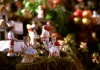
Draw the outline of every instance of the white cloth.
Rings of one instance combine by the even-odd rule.
[[[48,31],[46,30],[44,30],[41,35],[41,37],[48,38],[50,37],[50,35]]]
[[[42,28],[42,33],[40,37],[42,38],[46,38],[45,39],[50,37],[50,35],[49,31],[45,30],[45,24]]]
[[[17,40],[14,36],[14,33],[11,31],[9,31],[8,34],[8,39]]]
[[[35,29],[36,25],[35,27],[35,24],[32,24],[30,27],[34,29],[31,31],[29,29],[29,34],[30,38],[36,38],[37,34],[36,30]]]
[[[36,35],[34,31],[29,31],[29,34],[30,38],[36,38]]]
[[[34,39],[35,39],[39,38],[35,30],[31,31],[29,31],[30,43],[30,44],[34,45],[35,41],[34,43]]]
[[[44,18],[44,11],[42,10],[38,10],[38,18]]]
[[[25,42],[22,46],[22,47],[26,54],[36,54],[38,52],[30,46],[26,45],[27,43],[25,45]]]
[[[43,39],[43,43],[46,49],[48,50],[49,48],[49,39],[50,35],[49,31],[48,31],[44,29],[45,25],[42,27],[42,33],[40,37]]]
[[[55,52],[59,52],[57,47],[55,46],[51,46],[53,47],[49,48],[49,52],[51,53]]]
[[[51,55],[52,53],[56,52],[55,55],[57,56],[61,55],[59,53],[58,46],[55,46],[55,42],[57,41],[53,40],[55,41],[51,41],[49,44],[49,51]]]
[[[36,54],[38,52],[30,46],[27,48],[26,54]]]

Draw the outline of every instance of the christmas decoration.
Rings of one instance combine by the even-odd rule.
[[[80,42],[80,46],[79,50],[81,50],[83,52],[88,52],[88,50],[87,43],[85,42]]]
[[[82,14],[83,17],[87,18],[91,18],[92,16],[92,12],[89,10],[84,10]]]
[[[62,47],[62,51],[64,48],[65,53],[66,51],[70,51],[68,55],[72,54],[76,54],[77,52],[76,48],[75,45],[76,47],[75,34],[73,33],[69,33],[64,39],[64,46]]]
[[[79,17],[74,17],[74,23],[76,24],[80,24],[81,22],[81,18]]]
[[[16,17],[15,20],[22,21],[24,26],[26,27],[27,24],[27,27],[28,31],[30,38],[30,47],[22,47],[22,51],[20,54],[22,55],[18,55],[14,57],[6,57],[9,61],[10,59],[11,64],[8,63],[7,65],[11,66],[12,69],[14,66],[14,69],[12,70],[16,70],[15,69],[15,65],[17,70],[27,70],[25,69],[34,70],[42,70],[40,69],[47,70],[56,70],[63,69],[63,70],[68,68],[68,70],[74,70],[72,69],[79,70],[96,70],[91,68],[95,67],[97,65],[99,68],[100,60],[99,54],[100,48],[100,43],[99,38],[100,40],[100,33],[99,35],[100,30],[99,21],[99,14],[98,16],[99,10],[99,0],[98,2],[91,0],[67,0],[24,0],[21,2],[18,0],[12,5],[13,10],[11,9],[11,15],[13,17]],[[39,27],[40,28],[38,34],[39,32],[40,37],[36,34],[35,33],[39,30],[35,30],[35,27]],[[14,51],[12,47],[8,52],[10,53],[14,53]],[[31,21],[34,21],[38,24],[31,24]],[[39,57],[34,57],[38,54],[34,54],[35,52],[39,54]],[[39,46],[37,48],[37,42],[39,42]],[[91,59],[91,55],[92,53],[94,54],[92,56],[93,60]],[[94,53],[93,52],[97,52],[96,53],[95,57],[94,55],[95,53]],[[10,16],[10,20],[12,20],[12,19]],[[26,36],[27,34],[25,30],[25,32]],[[12,15],[13,13],[15,15],[13,16]],[[31,36],[35,35],[32,38]],[[0,62],[3,62],[2,59]],[[5,69],[0,69],[0,70],[4,70]],[[31,51],[35,51],[34,53]],[[3,66],[1,65],[0,64],[1,67],[0,68]],[[47,21],[50,20],[50,22]],[[46,25],[43,24],[47,23],[46,24]],[[13,41],[10,42],[13,43]],[[1,60],[2,58],[2,57],[0,58]],[[75,65],[75,66],[73,65],[74,63]],[[56,32],[58,33],[53,33]],[[58,37],[57,39],[55,38]],[[48,57],[49,54],[49,59]],[[74,66],[75,68],[72,67]],[[22,2],[22,6],[21,4]],[[16,12],[17,10],[17,14]],[[0,30],[1,32],[1,28]],[[59,33],[59,37],[58,35]],[[62,40],[62,44],[61,42]],[[60,46],[59,44],[60,42]],[[68,57],[68,61],[67,59]]]
[[[83,18],[82,21],[82,22],[84,25],[88,25],[91,24],[91,20],[87,18]]]
[[[67,20],[68,16],[66,9],[64,5],[60,4],[61,0],[53,0],[55,1],[49,0],[51,1],[45,0],[40,0],[42,1],[38,0],[34,0],[33,2],[31,1],[24,0],[23,3],[23,9],[18,10],[18,14],[24,16],[22,17],[28,18],[29,17],[29,18],[39,22],[47,22],[45,21],[49,20],[53,21],[54,25],[56,24],[56,27],[57,29],[58,27],[57,32],[63,36],[65,36],[68,32],[70,30],[65,28],[69,26],[68,23],[68,18]],[[41,6],[43,12],[42,13],[43,17],[42,15],[43,19],[41,20],[37,18],[37,17],[39,13],[38,12],[39,8],[38,10],[38,7]],[[53,1],[55,3],[56,1],[56,4],[53,4]],[[63,30],[65,32],[62,32],[62,28]],[[28,10],[28,12],[25,11]],[[30,18],[29,16],[30,15]]]
[[[58,35],[57,33],[53,33],[51,36],[51,41],[49,45],[49,57],[56,56],[60,57],[60,53],[58,49],[59,49],[60,45],[60,43],[55,39],[59,36]]]
[[[21,47],[24,52],[24,55],[22,60],[21,63],[29,63],[33,62],[33,59],[39,56],[38,55],[38,54],[36,50],[32,48],[32,45],[30,45],[27,35],[26,37],[24,37],[23,41],[24,39],[24,43]]]
[[[95,63],[99,64],[100,62],[100,57],[99,53],[95,52],[92,54],[92,59],[93,57],[92,61]]]
[[[14,35],[14,27],[12,26],[7,29],[8,31],[8,40],[10,41],[9,44],[9,48],[7,56],[15,56],[14,49],[14,41],[18,42],[17,41],[19,40],[15,38]]]
[[[50,34],[48,30],[49,25],[47,24],[43,26],[42,27],[42,31],[41,36],[40,36],[44,45],[47,50],[49,49],[49,42]]]
[[[33,21],[31,25],[30,24],[26,24],[28,25],[26,26],[28,31],[28,35],[30,39],[30,44],[34,46],[37,46],[37,39],[40,37],[37,35],[35,22]]]
[[[78,9],[74,12],[74,16],[81,17],[82,17],[82,11]]]

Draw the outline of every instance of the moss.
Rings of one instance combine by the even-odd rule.
[[[72,58],[66,57],[62,57],[64,58],[60,57],[51,57],[49,58],[41,56],[43,57],[39,57],[35,59],[34,60],[32,63],[21,63],[22,57],[20,56],[12,57],[8,57],[5,55],[1,53],[2,55],[2,57],[0,57],[0,59],[4,59],[5,57],[5,60],[4,61],[0,66],[0,70],[10,70],[8,69],[13,70],[77,70],[76,64],[75,63]],[[4,58],[2,58],[3,56]],[[6,62],[7,61],[9,62]]]

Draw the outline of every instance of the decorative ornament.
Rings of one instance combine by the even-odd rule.
[[[80,48],[81,48],[85,50],[87,49],[87,43],[85,42],[80,42]]]
[[[83,24],[85,25],[89,25],[91,22],[91,20],[87,18],[83,18],[82,21]]]
[[[81,18],[79,17],[75,17],[74,20],[75,25],[76,24],[80,24],[81,22]]]
[[[89,10],[84,10],[82,14],[83,17],[87,18],[91,18],[92,16],[92,12]]]
[[[74,16],[81,17],[82,17],[82,11],[78,9],[74,12]]]

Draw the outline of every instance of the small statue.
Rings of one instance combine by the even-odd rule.
[[[38,6],[38,12],[37,10],[38,15],[36,16],[40,19],[43,19],[44,17],[44,10],[43,10],[41,5]]]
[[[15,38],[14,35],[14,27],[12,26],[7,29],[8,33],[8,38],[10,47],[9,48],[7,56],[15,56],[14,51],[14,41],[18,42],[17,41],[19,40]]]
[[[49,32],[51,36],[56,30],[54,26],[52,25],[51,24],[51,20],[48,20],[46,23],[46,28]]]
[[[44,45],[47,50],[49,50],[49,42],[50,34],[48,28],[49,30],[49,25],[47,24],[45,25],[43,25],[42,28],[42,32],[41,36],[40,36]]]
[[[24,63],[29,63],[33,62],[33,59],[37,58],[35,57],[39,57],[39,56],[36,50],[32,48],[32,44],[31,46],[28,39],[28,36],[25,36],[23,40],[24,40],[24,43],[21,47],[22,51],[24,54],[23,58],[21,62]]]
[[[36,27],[34,22],[33,24],[32,22],[32,25],[28,24],[27,26],[28,32],[28,34],[30,38],[30,44],[34,46],[36,45],[38,36],[36,31],[35,28]]]
[[[8,21],[8,11],[4,5],[1,5],[0,8],[0,19],[5,19],[3,20]]]
[[[51,36],[51,40],[49,44],[49,57],[56,56],[60,57],[60,55],[59,48],[60,44],[57,40],[56,37],[57,39],[58,34],[57,33],[53,33]]]

